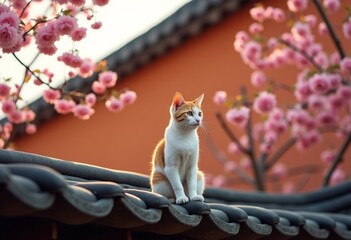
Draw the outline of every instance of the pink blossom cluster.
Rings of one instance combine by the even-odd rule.
[[[225,91],[217,91],[213,99],[217,105],[231,106],[226,113],[226,120],[234,126],[244,129],[249,120],[256,121],[251,133],[255,145],[259,145],[259,153],[271,157],[279,144],[279,137],[289,134],[295,145],[299,150],[305,150],[323,141],[324,132],[334,132],[338,141],[344,141],[351,133],[351,117],[350,113],[351,101],[351,56],[347,55],[349,49],[342,53],[338,46],[341,42],[334,42],[334,51],[326,50],[320,40],[327,35],[334,34],[339,34],[341,39],[347,43],[351,38],[351,14],[348,10],[342,23],[331,23],[331,26],[342,26],[340,31],[331,33],[324,19],[307,12],[313,7],[312,1],[304,0],[287,0],[287,10],[259,4],[252,8],[249,13],[254,22],[248,26],[248,31],[240,31],[235,35],[234,48],[240,55],[243,62],[253,70],[250,79],[251,86],[260,90],[250,102],[245,99],[236,97],[230,100]],[[297,67],[297,73],[294,84],[290,85],[280,78],[281,83],[268,76],[268,72],[288,65]],[[319,2],[326,15],[333,14],[342,10],[340,0],[323,0]],[[268,36],[264,33],[265,25],[268,21],[279,24],[284,23],[287,29],[278,36]],[[335,145],[333,150],[324,151],[321,158],[328,168],[336,158]],[[345,180],[347,175],[343,169],[338,167],[331,177],[331,184],[335,184]],[[284,87],[295,100],[287,105],[285,97],[278,99],[275,90]],[[280,163],[272,167],[272,174],[285,177],[287,170],[285,166]],[[239,142],[231,142],[227,150],[233,154],[240,152],[238,146]],[[288,184],[281,189],[286,192],[291,192],[295,191],[292,184]],[[329,21],[334,20],[332,16]],[[252,116],[248,114],[251,110]]]
[[[250,109],[244,106],[242,106],[238,108],[233,108],[229,110],[226,114],[226,118],[228,122],[232,123],[232,124],[240,127],[243,128],[245,127],[249,118]]]
[[[70,95],[66,96],[61,93],[61,91],[54,89],[49,89],[44,91],[43,96],[44,100],[49,103],[54,105],[56,111],[61,114],[65,114],[72,113],[76,117],[83,120],[87,120],[96,112],[93,108],[98,100],[104,100],[107,109],[112,112],[118,112],[122,110],[126,106],[131,104],[135,102],[137,96],[135,92],[130,90],[126,90],[121,92],[113,91],[109,91],[116,85],[117,79],[117,73],[110,71],[104,71],[99,74],[98,80],[93,82],[92,87],[93,92],[85,95],[83,99],[81,96]],[[75,101],[75,97],[79,101]]]
[[[20,20],[18,16],[12,11],[11,12],[10,8],[0,3],[0,47],[4,53],[9,53],[19,51],[22,46],[24,42],[22,37],[23,31],[19,28]]]
[[[26,108],[20,109],[17,107],[16,103],[12,97],[13,93],[11,92],[11,88],[7,85],[3,83],[0,83],[0,96],[1,110],[5,115],[8,121],[4,125],[0,125],[0,148],[4,148],[5,142],[9,140],[13,131],[13,125],[25,124],[25,130],[27,134],[32,134],[36,133],[37,129],[35,124],[33,124],[33,120],[35,119],[36,115],[31,109]]]
[[[32,82],[36,85],[47,86],[43,93],[43,99],[47,102],[54,105],[55,110],[62,115],[71,113],[79,119],[88,120],[95,112],[96,102],[103,101],[109,111],[114,112],[120,111],[126,106],[135,102],[137,96],[135,92],[128,90],[119,91],[115,89],[118,77],[116,73],[108,70],[106,61],[96,63],[89,57],[80,57],[82,51],[74,48],[74,43],[83,40],[88,36],[88,29],[98,29],[102,27],[102,22],[98,21],[94,15],[97,7],[105,7],[110,0],[45,0],[49,8],[44,15],[36,16],[33,10],[35,6],[39,8],[45,6],[44,1],[8,0],[0,4],[0,48],[3,54],[12,53],[23,66],[25,71],[21,84],[13,84],[10,77],[0,83],[0,107],[8,122],[4,126],[0,126],[0,148],[7,147],[16,126],[20,124],[25,124],[26,133],[33,134],[37,131],[36,126],[33,122],[36,114],[27,107],[18,107],[28,104],[22,94],[22,89],[26,87],[28,82]],[[54,57],[58,62],[67,66],[67,78],[73,78],[78,75],[82,78],[92,77],[94,73],[98,73],[98,79],[92,82],[91,93],[80,92],[79,90],[65,90],[66,82],[60,85],[55,82],[57,78],[48,67],[32,69],[32,65],[37,58],[33,59],[31,65],[27,65],[16,53],[31,45],[38,50],[38,54],[44,54]],[[57,49],[57,44],[63,37],[72,41],[72,49]],[[82,17],[89,21],[91,26],[83,26],[88,21],[82,21]]]
[[[244,62],[249,65],[252,69],[259,70],[270,68],[275,68],[287,64],[297,65],[302,68],[310,66],[310,61],[306,57],[307,54],[317,64],[323,69],[327,69],[334,61],[329,57],[323,49],[322,45],[316,42],[313,29],[317,24],[317,17],[310,14],[295,20],[288,32],[281,34],[280,38],[268,38],[262,43],[260,39],[256,37],[264,31],[264,22],[270,20],[280,23],[290,20],[285,12],[281,9],[259,5],[253,8],[250,12],[251,16],[256,22],[249,26],[248,32],[240,31],[236,34],[234,45],[235,50],[239,52]],[[293,0],[287,2],[289,10],[293,12],[301,12],[307,9],[308,4],[308,0]],[[323,3],[327,10],[331,12],[337,11],[340,7],[340,0],[325,0]],[[343,24],[343,32],[345,38],[350,38],[351,34],[351,20],[350,16]],[[318,26],[320,34],[328,33],[324,22],[320,22]],[[281,42],[294,46],[301,51],[297,52],[291,48],[283,45]],[[255,86],[257,81],[252,81]]]
[[[43,16],[39,17],[30,15],[30,13],[33,3],[27,5],[27,2],[23,0],[11,0],[6,6],[5,3],[0,3],[0,47],[3,53],[12,53],[20,51],[22,47],[28,46],[33,38],[35,39],[35,43],[39,51],[44,54],[51,55],[55,54],[57,50],[55,43],[59,41],[62,36],[68,36],[74,41],[80,41],[86,37],[87,33],[87,28],[79,25],[77,15],[81,13],[85,14],[88,20],[93,20],[91,13],[94,6],[105,6],[108,2],[108,0],[100,1],[95,0],[91,1],[93,5],[85,8],[83,6],[89,4],[84,0],[52,0],[51,3],[53,12],[51,20],[49,16]],[[101,27],[102,23],[98,21],[96,21],[90,25],[92,29],[97,29]],[[57,10],[64,8],[66,10],[64,11],[57,12]],[[43,1],[34,1],[41,5]]]

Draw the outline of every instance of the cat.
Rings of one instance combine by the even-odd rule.
[[[174,96],[170,109],[170,121],[165,131],[164,138],[157,144],[152,157],[152,171],[150,181],[152,192],[158,193],[169,199],[171,203],[183,204],[189,201],[204,201],[203,193],[205,186],[204,174],[198,170],[199,146],[199,138],[197,132],[198,127],[202,126],[203,116],[201,105],[205,94],[203,94],[193,101],[185,101],[181,93],[177,92]]]

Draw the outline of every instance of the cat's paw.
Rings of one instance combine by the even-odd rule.
[[[183,204],[189,201],[188,197],[184,196],[182,197],[180,197],[176,199],[176,204]]]
[[[195,196],[190,198],[191,201],[198,201],[203,202],[204,201],[204,197],[201,195],[197,195]]]

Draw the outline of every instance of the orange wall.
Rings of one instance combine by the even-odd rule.
[[[150,157],[156,144],[163,136],[164,129],[167,125],[169,120],[169,108],[173,95],[177,91],[182,92],[186,99],[194,99],[202,93],[206,93],[203,105],[207,131],[212,137],[219,148],[225,151],[229,142],[228,138],[224,133],[214,115],[219,108],[214,105],[212,98],[216,90],[227,90],[230,95],[235,96],[240,85],[247,84],[251,72],[249,68],[243,64],[239,55],[233,49],[233,41],[236,32],[247,28],[250,22],[248,15],[248,9],[247,5],[242,11],[233,14],[218,24],[205,30],[201,35],[185,41],[185,43],[149,64],[143,67],[133,74],[127,77],[117,85],[119,89],[127,87],[137,92],[138,96],[137,102],[120,113],[114,114],[107,111],[102,103],[96,107],[96,114],[88,121],[82,121],[70,116],[59,116],[48,123],[41,125],[35,135],[22,137],[15,142],[16,149],[63,159],[93,164],[116,169],[133,171],[148,174],[150,170]],[[201,143],[201,151],[200,168],[207,173],[216,174],[223,173],[223,168],[211,154],[208,149],[203,131],[200,131]],[[308,161],[320,164],[319,158],[311,155],[319,151],[316,147],[310,151],[303,153],[294,150],[290,151],[287,160],[291,166],[303,164]],[[282,79],[293,83],[295,75],[292,68],[288,68],[283,71],[277,71],[277,79]],[[321,175],[308,185],[307,190],[320,184]],[[268,25],[272,33],[278,32],[281,26],[273,25]],[[286,1],[271,1],[280,4]],[[220,109],[224,113],[226,109]],[[246,187],[241,185],[237,188]]]

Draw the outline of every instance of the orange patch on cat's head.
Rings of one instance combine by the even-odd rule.
[[[193,107],[193,105],[194,105],[199,108],[201,108],[201,106],[204,96],[204,94],[202,94],[196,99],[192,101],[186,101],[183,96],[180,92],[176,92],[173,98],[172,105],[175,110],[176,111],[185,104],[186,105],[188,105],[188,107]]]

